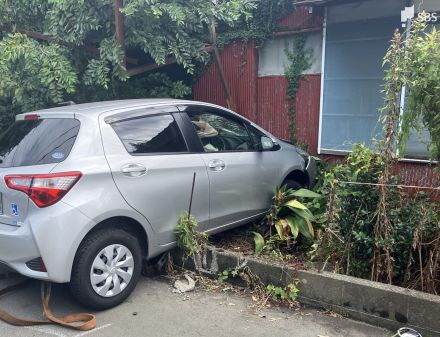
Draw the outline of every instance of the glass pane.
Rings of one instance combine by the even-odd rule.
[[[428,129],[423,129],[420,133],[414,130],[411,130],[410,135],[404,155],[405,158],[420,159],[424,159],[426,160],[430,158],[430,154],[428,150],[428,146],[430,145],[431,141],[430,135]]]
[[[216,114],[208,113],[188,112],[198,135],[203,145],[205,152],[240,151],[247,151],[254,150],[253,144],[245,126],[241,123],[236,121]]]
[[[261,48],[259,48],[259,55],[258,76],[285,75],[286,67],[289,66],[289,61],[285,51],[286,45],[291,52],[293,46],[294,36],[289,36],[287,37],[279,37],[266,40]],[[304,71],[303,74],[310,74],[321,73],[322,36],[322,32],[313,32],[306,35],[305,50],[312,49],[313,53],[310,68]]]
[[[80,126],[80,122],[75,119],[45,119],[30,121],[17,121],[6,131],[0,137],[0,167],[13,167],[35,165],[61,162],[69,155],[77,136]]]
[[[370,146],[374,138],[379,140],[382,136],[382,127],[379,121],[380,114],[379,110],[383,105],[383,96],[381,92],[383,83],[384,72],[382,68],[382,61],[395,28],[400,26],[400,17],[391,17],[370,19],[331,24],[327,26],[325,72],[324,79],[321,148],[332,150],[351,150],[352,144],[360,142]]]
[[[159,115],[133,119],[123,121],[111,124],[113,128],[123,143],[127,151],[132,154],[167,153],[186,152],[187,148],[176,122],[172,116],[168,114]]]

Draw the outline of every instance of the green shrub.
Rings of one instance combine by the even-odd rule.
[[[440,275],[440,244],[440,205],[426,193],[402,187],[388,187],[387,215],[392,225],[393,230],[389,238],[376,239],[375,228],[379,198],[379,186],[365,185],[361,183],[376,184],[384,164],[379,155],[362,145],[354,145],[353,151],[346,159],[345,163],[331,166],[320,174],[321,183],[317,185],[316,191],[323,196],[306,206],[313,212],[325,209],[327,219],[322,225],[312,253],[314,259],[323,262],[329,262],[339,272],[358,277],[371,278],[375,246],[383,247],[386,243],[391,243],[393,264],[393,283],[400,285],[407,286],[435,293],[440,291],[437,279]],[[391,176],[390,185],[399,184],[399,176]]]

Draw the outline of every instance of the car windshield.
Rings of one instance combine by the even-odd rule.
[[[78,120],[70,118],[58,118],[54,119],[46,119],[23,121],[17,121],[0,136],[0,168],[36,165],[42,164],[57,163],[62,161],[69,155],[77,136],[79,130],[80,124]]]

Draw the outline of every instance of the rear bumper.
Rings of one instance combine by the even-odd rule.
[[[61,201],[52,206],[40,209],[33,205],[29,205],[30,209],[25,223],[20,227],[14,227],[0,224],[0,261],[21,274],[28,277],[62,283],[70,281],[71,270],[76,251],[84,235],[93,226],[94,222],[76,209]],[[44,263],[47,272],[36,271],[29,268],[25,263],[40,257]]]
[[[0,224],[0,263],[2,263],[19,273],[33,278],[44,279],[48,279],[48,274],[45,272],[38,272],[32,270],[26,266],[26,262],[31,260],[40,256],[40,254],[35,242],[29,226],[14,227],[8,225]]]
[[[310,156],[308,156],[307,164],[305,169],[308,175],[309,179],[309,188],[313,188],[315,183],[316,173],[317,175],[317,170],[316,161],[314,157]]]

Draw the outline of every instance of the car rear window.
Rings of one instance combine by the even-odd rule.
[[[72,148],[77,136],[81,124],[78,120],[70,118],[58,118],[56,119],[48,119],[17,121],[7,130],[0,136],[0,168],[26,166],[55,163],[60,162],[67,158]]]
[[[170,114],[163,114],[161,115],[151,116],[126,120],[113,123],[111,125],[124,145],[126,149],[130,154],[137,155],[157,153],[168,153],[187,152],[186,144],[175,120]]]

